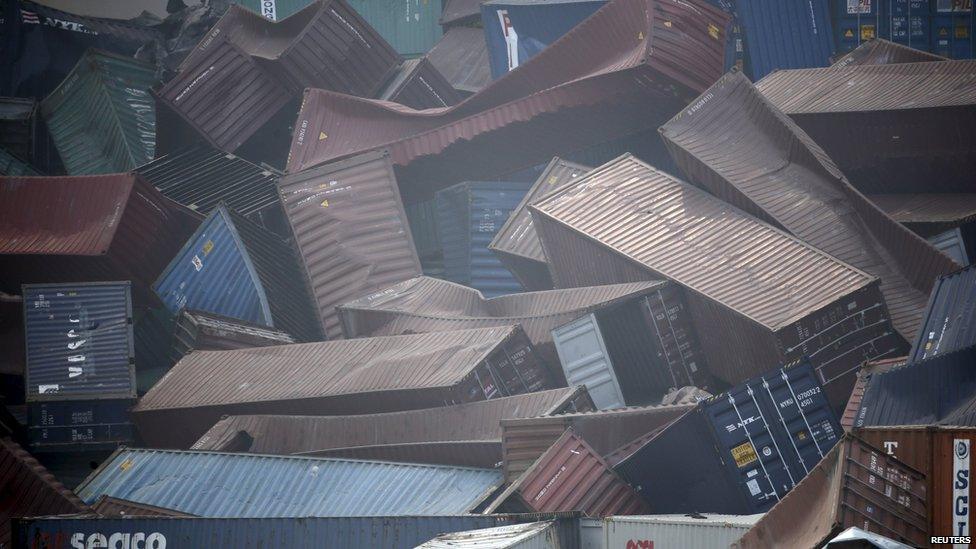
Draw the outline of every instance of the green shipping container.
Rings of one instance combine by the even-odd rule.
[[[68,175],[82,175],[126,172],[153,159],[155,148],[155,123],[154,102],[148,91],[155,81],[153,66],[129,58],[96,50],[87,50],[66,78],[41,104],[41,113]]]
[[[441,14],[442,0],[347,0],[348,4],[363,16],[394,48],[399,53],[407,57],[415,57],[423,55],[440,39],[442,32],[438,21]],[[236,3],[274,20],[281,20],[293,14],[312,3],[310,0],[236,0]]]

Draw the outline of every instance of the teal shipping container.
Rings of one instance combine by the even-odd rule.
[[[119,55],[97,50],[87,50],[66,78],[40,105],[42,116],[67,173],[71,175],[84,175],[126,172],[153,159],[155,151],[155,118],[154,101],[148,91],[155,82],[153,66]]]
[[[407,57],[419,57],[426,53],[441,37],[442,31],[438,22],[442,9],[442,0],[346,0],[378,33],[391,44],[398,53]],[[281,20],[295,13],[313,2],[309,0],[238,0],[234,2],[273,20]]]

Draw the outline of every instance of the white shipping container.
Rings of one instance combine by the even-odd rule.
[[[444,534],[416,547],[415,549],[560,549],[555,523],[551,522],[538,522],[466,531]]]
[[[761,518],[764,514],[746,515],[667,515],[615,516],[604,519],[604,549],[650,548],[657,549],[709,549],[728,546],[738,539]]]

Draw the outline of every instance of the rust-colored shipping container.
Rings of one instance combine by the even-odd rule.
[[[207,431],[191,448],[196,450],[227,451],[284,455],[337,448],[453,441],[491,440],[500,441],[502,437],[501,419],[542,416],[581,411],[592,411],[594,407],[584,387],[555,389],[452,406],[398,412],[335,416],[263,415],[233,415],[222,419]]]
[[[832,67],[842,67],[856,65],[882,65],[898,63],[911,63],[941,61],[947,61],[945,57],[940,56],[883,39],[876,38],[865,42],[833,63]]]
[[[406,60],[398,69],[392,80],[384,87],[377,98],[386,101],[391,101],[415,109],[441,108],[455,105],[462,100],[460,95],[426,57]]]
[[[198,226],[203,217],[165,197],[135,173],[89,176],[43,177],[0,177],[0,290],[20,294],[22,284],[88,282],[111,280],[128,280],[132,282],[133,297],[137,304],[157,303],[149,286]]]
[[[501,421],[503,453],[503,466],[507,483],[513,481],[523,473],[561,437],[570,427],[601,456],[606,456],[647,433],[668,423],[692,409],[694,405],[636,407],[581,413],[572,413],[521,419],[505,419]]]
[[[735,385],[780,364],[808,355],[835,409],[840,409],[848,402],[856,371],[863,360],[903,350],[904,344],[892,328],[877,278],[837,259],[695,187],[626,154],[588,173],[561,191],[546,196],[530,208],[558,288],[665,278],[682,287],[710,374]]]
[[[296,343],[295,338],[286,332],[203,311],[195,311],[183,309],[176,318],[173,335],[172,356],[174,360],[179,360],[183,356],[195,350],[228,350]]]
[[[161,448],[187,448],[224,415],[264,414],[339,415],[390,412],[459,404],[539,391],[554,387],[546,369],[537,359],[529,341],[519,326],[387,337],[355,339],[222,351],[196,351],[186,356],[138,402],[131,414],[146,444]]]
[[[282,178],[279,185],[283,205],[298,247],[317,307],[318,318],[328,338],[333,339],[343,337],[336,307],[342,304],[395,283],[420,275],[422,271],[389,157],[385,152],[374,152],[326,165]]]
[[[842,531],[854,526],[915,547],[927,546],[929,541],[928,522],[929,503],[925,474],[848,433],[823,460],[788,494],[732,546],[739,549],[779,547],[820,547]]]
[[[934,426],[888,426],[856,429],[855,433],[873,446],[884,451],[889,455],[917,469],[926,475],[930,524],[929,531],[931,536],[962,536],[976,533],[972,523],[973,514],[972,463],[971,451],[976,443],[976,427]]]
[[[520,203],[511,213],[507,221],[498,232],[489,247],[512,273],[526,290],[547,290],[554,288],[542,246],[534,228],[528,206],[550,192],[557,191],[593,168],[555,157],[549,163]]]
[[[590,517],[601,517],[613,515],[647,514],[650,510],[634,489],[629,486],[609,465],[604,458],[571,429],[567,429],[554,444],[486,508],[485,512],[542,512],[579,511]]]

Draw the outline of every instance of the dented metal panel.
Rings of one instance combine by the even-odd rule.
[[[421,268],[388,154],[380,152],[362,155],[282,178],[279,187],[286,214],[292,229],[317,306],[318,319],[328,338],[337,338],[342,336],[336,306],[389,285],[421,274]]]
[[[462,514],[470,511],[500,483],[500,473],[494,470],[337,459],[268,456],[210,452],[131,449],[122,448],[109,458],[78,487],[77,492],[84,501],[93,503],[104,495],[175,510],[203,517],[252,517],[381,516]],[[189,484],[194,490],[186,491]]]
[[[518,326],[300,344],[225,351],[196,351],[186,356],[141,399],[132,415],[145,442],[162,447],[188,447],[224,415],[232,414],[355,414],[400,411],[464,403],[538,391],[554,387],[547,370],[537,359],[527,338]]]
[[[177,317],[173,331],[172,354],[174,361],[195,350],[228,350],[253,347],[260,347],[296,343],[295,338],[286,332],[275,330],[207,312],[183,309]]]
[[[518,525],[505,526],[443,534],[423,544],[418,545],[416,549],[450,549],[454,548],[463,549],[467,548],[472,549],[490,548],[503,549],[559,549],[563,547],[554,524],[550,522],[537,522]]]
[[[557,328],[553,330],[553,339],[567,382],[572,385],[585,385],[598,409],[602,410],[625,407],[625,400],[595,316],[591,313],[575,321]]]
[[[887,40],[877,38],[865,42],[833,63],[832,66],[841,67],[855,65],[881,65],[897,63],[906,63],[944,61],[948,59],[938,55],[915,49]]]

